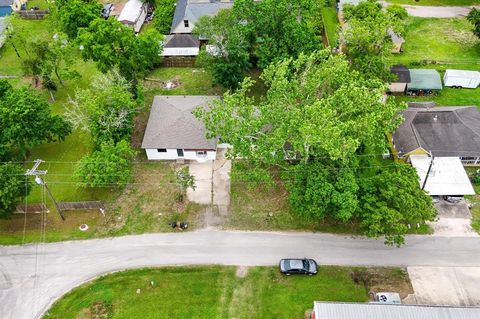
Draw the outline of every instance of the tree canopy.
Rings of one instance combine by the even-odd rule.
[[[0,134],[0,159],[4,160],[9,159],[16,155],[23,159],[27,150],[42,143],[47,142],[62,140],[71,132],[71,124],[63,119],[61,116],[52,114],[48,103],[42,95],[30,89],[26,88],[14,89],[4,84],[0,86],[8,89],[0,96],[0,126],[2,129],[2,134]],[[1,83],[6,80],[0,80]]]
[[[393,44],[390,33],[394,32],[401,35],[404,31],[403,20],[407,17],[407,13],[405,9],[397,5],[390,6],[386,9],[383,9],[382,4],[374,0],[362,1],[356,6],[348,4],[344,6],[344,16],[346,23],[341,34],[342,42],[345,48],[345,52],[347,56],[352,62],[353,66],[367,77],[378,77],[384,80],[388,80],[391,75],[389,71],[389,61]]]
[[[396,103],[393,99],[383,100],[384,87],[380,80],[367,78],[352,68],[344,55],[332,55],[327,49],[307,55],[302,54],[296,59],[285,59],[266,68],[261,76],[268,88],[266,95],[259,99],[251,98],[248,93],[254,82],[247,77],[236,92],[225,93],[223,100],[214,100],[208,109],[196,109],[194,114],[205,122],[208,137],[221,137],[223,141],[232,145],[230,156],[251,161],[259,169],[266,164],[280,167],[289,195],[289,200],[293,209],[307,218],[318,219],[331,218],[344,222],[354,220],[359,222],[366,235],[374,237],[385,235],[389,244],[401,244],[406,230],[405,222],[430,219],[432,215],[426,213],[420,216],[417,210],[412,212],[411,207],[417,197],[421,208],[427,207],[429,198],[419,189],[416,175],[398,165],[398,172],[389,173],[394,177],[409,173],[408,183],[396,183],[393,177],[390,182],[386,172],[380,171],[385,180],[372,179],[371,183],[377,187],[402,188],[401,193],[409,203],[400,207],[401,201],[388,201],[378,195],[391,215],[376,223],[367,219],[365,203],[368,199],[367,195],[376,196],[362,179],[371,177],[372,172],[365,167],[374,166],[366,151],[377,154],[382,153],[386,148],[386,134],[392,132],[399,124],[401,119],[396,115],[406,105]],[[386,223],[392,220],[402,223],[404,227],[393,228]]]
[[[141,75],[154,66],[159,62],[161,50],[161,36],[156,30],[149,30],[136,36],[133,30],[125,26],[115,19],[96,19],[90,24],[88,28],[81,30],[78,37],[78,41],[82,46],[82,57],[86,60],[91,59],[96,62],[98,68],[103,74],[117,67],[121,75],[129,81],[135,82],[140,74]]]
[[[60,30],[66,34],[71,39],[75,39],[77,36],[80,29],[88,27],[93,20],[101,18],[100,17],[102,6],[97,0],[70,0],[66,1],[54,1],[54,14]]]
[[[480,9],[472,8],[467,17],[468,21],[473,24],[473,32],[479,39],[480,37]]]
[[[6,163],[4,164],[0,164],[0,217],[7,217],[11,215],[15,209],[15,205],[23,198],[28,195],[30,188],[30,183],[24,176],[25,171],[21,165],[10,163]]]
[[[261,69],[265,68],[272,62],[281,60],[288,57],[296,57],[302,52],[311,52],[321,47],[321,22],[318,15],[318,2],[311,0],[292,1],[284,0],[266,0],[262,1],[244,0],[237,0],[231,10],[223,10],[213,17],[208,16],[201,18],[195,27],[194,33],[209,39],[209,44],[214,47],[212,58],[203,60],[206,67],[213,70],[214,77],[217,82],[229,88],[237,87],[248,69],[252,65]]]

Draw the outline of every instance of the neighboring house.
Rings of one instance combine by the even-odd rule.
[[[6,32],[7,27],[7,23],[5,19],[6,18],[0,18],[0,48],[2,48],[5,42],[6,38],[5,32]]]
[[[3,17],[11,14],[13,10],[12,5],[13,7],[13,0],[0,0],[0,17]]]
[[[222,9],[230,9],[233,5],[233,0],[177,0],[176,6],[170,33],[173,34],[190,34],[199,19],[204,16],[214,16]]]
[[[475,106],[460,106],[456,107],[448,107],[420,108],[410,107],[402,112],[405,121],[394,131],[392,142],[399,158],[407,158],[411,155],[432,155],[436,157],[459,157],[464,165],[480,165],[480,114]]]
[[[193,116],[192,111],[198,107],[206,107],[209,102],[219,97],[213,96],[155,96],[152,106],[141,148],[145,149],[148,160],[195,160],[201,162],[216,159],[217,139],[207,139],[205,126],[202,122]]]
[[[146,18],[148,9],[148,4],[143,2],[140,0],[130,0],[124,5],[123,9],[117,19],[122,23],[127,26],[131,27],[137,33],[139,32]]]
[[[314,308],[310,319],[400,319],[467,319],[480,318],[480,307],[459,307],[441,306],[419,305],[386,304],[372,303],[357,303],[335,302],[314,302]]]
[[[394,93],[405,93],[407,86],[407,85],[411,80],[410,76],[410,72],[407,67],[406,67],[402,65],[395,65],[390,68],[391,73],[393,74],[395,78],[389,85],[389,92]]]
[[[183,56],[186,57],[196,57],[199,53],[200,42],[198,37],[188,34],[173,34],[165,36],[163,47],[162,56],[167,57]]]
[[[410,69],[410,76],[411,80],[409,84],[407,84],[407,94],[421,96],[425,95],[429,95],[435,92],[442,90],[442,83],[440,75],[436,70],[430,69]]]

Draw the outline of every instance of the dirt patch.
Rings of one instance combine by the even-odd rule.
[[[237,266],[236,272],[236,276],[239,278],[245,278],[248,273],[248,267],[244,266],[239,266],[238,268]]]
[[[85,309],[81,312],[79,314],[76,318],[77,319],[108,319],[113,317],[113,307],[111,303],[102,301],[95,301],[90,307]]]
[[[370,294],[371,295],[378,292],[395,292],[399,293],[402,299],[413,293],[414,291],[407,272],[406,269],[393,268],[375,268],[371,269],[359,268],[354,268],[351,273],[351,277],[354,282],[359,285],[363,285]]]

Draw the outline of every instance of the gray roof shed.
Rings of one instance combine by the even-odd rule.
[[[352,303],[330,302],[314,302],[315,319],[476,319],[480,318],[480,307],[460,307],[438,306],[416,305],[385,304],[371,303]]]
[[[401,113],[405,120],[395,131],[393,135],[393,142],[400,157],[416,149],[421,148],[427,151],[431,151],[434,156],[447,156],[458,157],[479,156],[480,152],[480,114],[475,106],[461,106],[457,107],[437,107],[428,109],[420,108],[409,108]]]
[[[195,118],[191,111],[198,107],[206,107],[210,101],[219,98],[215,96],[155,96],[151,109],[147,125],[142,144],[142,149],[154,149],[158,148],[179,149],[216,150],[216,139],[207,139],[205,126],[201,121]]]

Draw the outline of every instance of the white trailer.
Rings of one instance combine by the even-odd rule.
[[[480,84],[480,72],[476,71],[457,70],[451,69],[447,69],[444,76],[444,85],[448,87],[459,88],[477,88]]]

